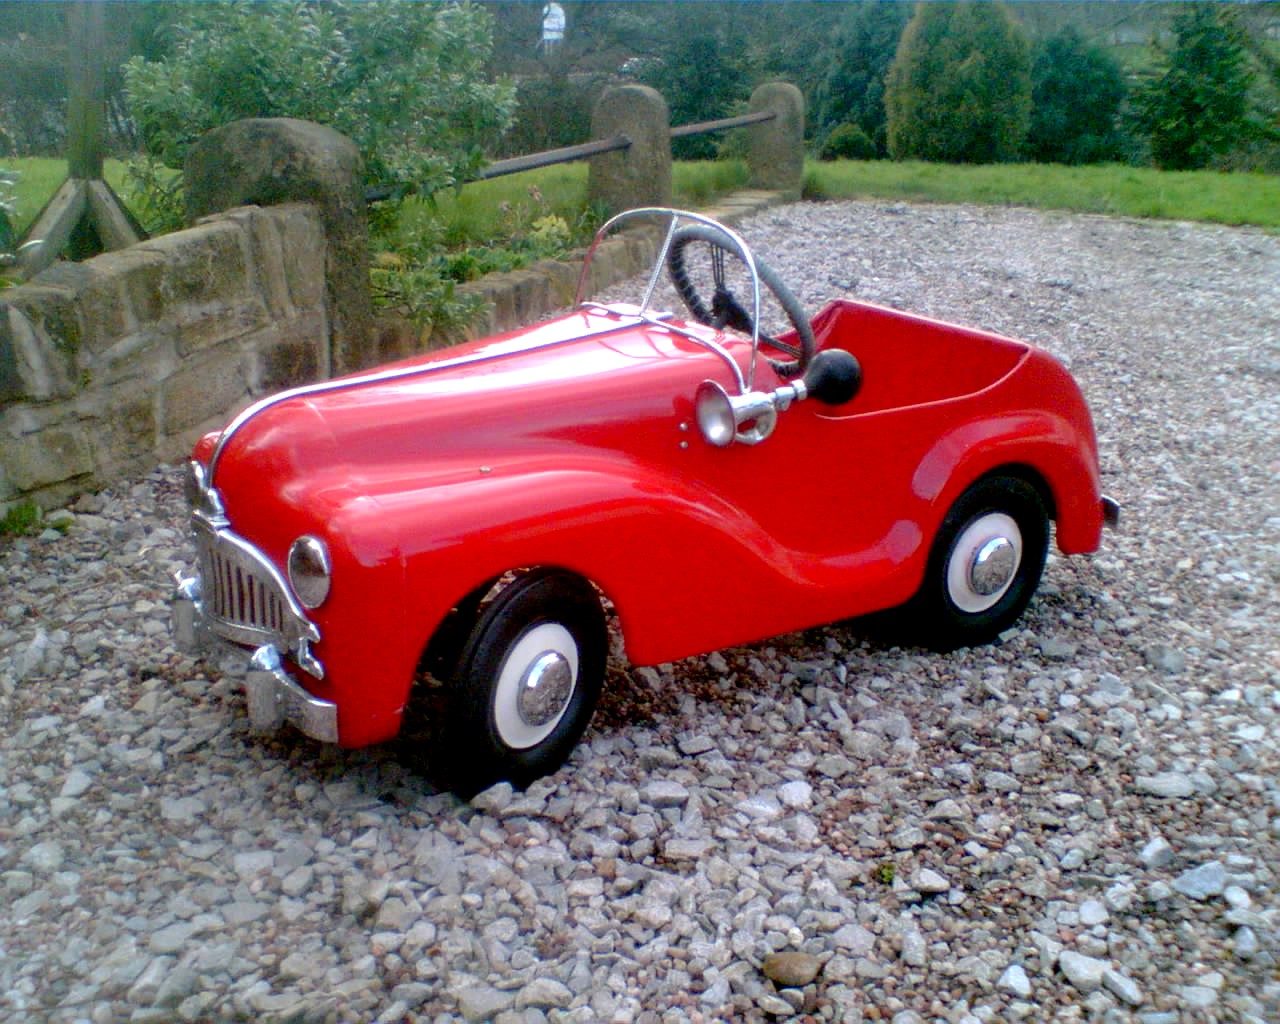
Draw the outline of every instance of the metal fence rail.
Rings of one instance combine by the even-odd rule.
[[[494,161],[479,171],[475,180],[486,180],[557,164],[580,160],[630,147],[632,141],[624,134],[610,138]],[[670,129],[670,138],[677,139],[761,123],[776,118],[775,111],[765,111],[674,127]],[[402,190],[395,186],[374,186],[365,191],[366,202],[379,202],[393,198]]]

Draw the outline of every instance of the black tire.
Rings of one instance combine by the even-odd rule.
[[[608,642],[605,618],[596,592],[583,580],[565,573],[548,571],[521,576],[504,588],[482,611],[461,652],[448,688],[447,715],[449,762],[443,769],[451,789],[466,796],[503,779],[522,787],[562,766],[588,725],[599,696],[607,659]],[[521,686],[540,674],[543,681],[541,706],[532,688]]]
[[[903,610],[902,623],[910,623],[915,640],[940,651],[988,643],[1013,625],[1025,610],[1038,585],[1045,564],[1049,539],[1049,518],[1043,498],[1035,486],[1018,476],[994,475],[979,480],[961,495],[946,515],[935,538],[921,588]]]
[[[709,225],[696,223],[679,228],[673,235],[667,255],[668,272],[673,285],[692,316],[699,323],[718,328],[729,326],[747,333],[752,333],[753,325],[745,310],[738,310],[738,316],[717,316],[700,294],[690,278],[684,253],[687,246],[696,241],[701,241],[737,257],[733,241],[721,231]],[[783,344],[761,333],[761,343],[794,356],[789,360],[767,360],[781,377],[789,378],[801,375],[815,354],[816,341],[810,321],[802,305],[771,267],[757,259],[755,265],[761,285],[773,294],[795,330],[799,343],[798,347]]]

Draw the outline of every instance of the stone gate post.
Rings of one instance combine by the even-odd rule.
[[[773,119],[750,126],[748,130],[748,161],[751,187],[776,191],[794,192],[798,196],[803,185],[805,111],[803,95],[796,86],[781,81],[760,85],[752,95],[749,106],[750,112],[770,111],[775,114]]]
[[[373,340],[373,314],[368,279],[368,229],[361,160],[356,144],[329,127],[289,118],[239,120],[209,132],[191,147],[186,162],[187,213],[190,220],[243,205],[271,205],[297,201],[317,204],[324,224],[328,250],[325,257],[326,299],[330,332],[331,376],[365,368],[378,360]]]
[[[609,89],[602,95],[593,112],[592,139],[605,139],[624,134],[631,142],[628,148],[599,155],[590,159],[588,201],[601,204],[609,215],[637,206],[670,206],[672,194],[672,181],[669,110],[665,101],[657,91],[646,86],[630,84]]]

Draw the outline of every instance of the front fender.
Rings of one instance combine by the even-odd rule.
[[[801,586],[800,571],[786,552],[749,517],[695,483],[654,472],[623,458],[576,456],[501,466],[438,486],[379,499],[401,536],[409,601],[421,618],[415,623],[418,649],[423,650],[447,612],[473,590],[509,570],[546,565],[570,571],[595,583],[615,607],[632,662],[654,663],[797,627],[811,612],[772,597]]]

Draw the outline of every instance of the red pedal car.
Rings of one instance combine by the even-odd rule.
[[[586,303],[548,322],[364,373],[291,390],[259,401],[197,444],[187,475],[199,571],[180,582],[173,609],[177,637],[186,647],[216,640],[247,648],[250,723],[261,731],[290,722],[312,737],[354,748],[396,735],[416,676],[427,663],[444,684],[451,784],[471,790],[503,778],[522,785],[562,764],[588,724],[604,678],[611,608],[630,662],[644,666],[886,609],[900,608],[919,642],[943,648],[988,642],[1016,622],[1038,585],[1053,523],[1063,553],[1091,552],[1118,508],[1100,494],[1094,427],[1079,389],[1059,362],[1028,344],[855,301],[834,300],[811,318],[736,232],[691,212],[640,209],[613,218],[592,247],[621,224],[657,223],[660,256],[638,305]],[[670,288],[686,308],[681,317],[658,307]],[[789,322],[770,334],[770,309]]]

